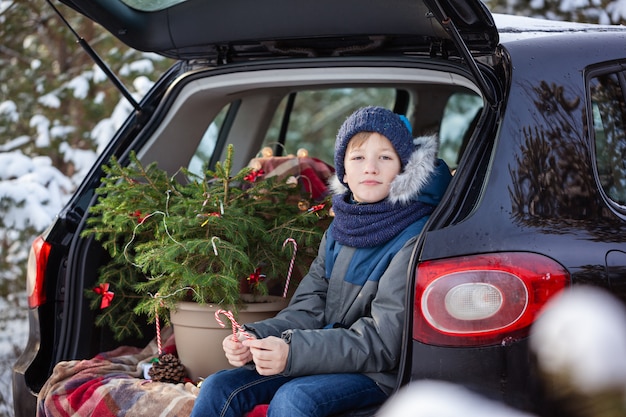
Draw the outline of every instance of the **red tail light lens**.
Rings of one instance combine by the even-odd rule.
[[[445,346],[482,346],[502,343],[511,338],[527,337],[530,326],[535,320],[539,311],[550,298],[568,285],[570,280],[568,272],[559,264],[547,257],[530,253],[497,253],[423,262],[418,265],[414,314],[413,337],[422,343]]]
[[[38,236],[32,244],[28,260],[27,277],[27,285],[28,303],[30,308],[34,308],[39,306],[46,302],[45,291],[45,273],[51,246],[44,240],[43,236]]]

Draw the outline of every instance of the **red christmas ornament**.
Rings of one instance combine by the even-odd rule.
[[[264,175],[266,173],[261,169],[257,170],[254,170],[252,171],[244,177],[244,181],[245,180],[249,182],[255,182],[257,178],[258,178]]]
[[[321,210],[325,207],[325,204],[320,204],[312,207],[307,211],[312,213],[317,212]]]
[[[264,280],[266,276],[260,273],[262,268],[258,267],[257,267],[254,272],[250,274],[248,278],[248,282],[252,285],[256,285]]]
[[[136,210],[135,212],[131,214],[131,216],[137,218],[138,224],[142,224],[146,218],[148,216],[142,216],[142,214],[140,210]]]
[[[114,296],[113,292],[109,291],[109,283],[102,283],[93,289],[94,292],[102,296],[100,307],[102,309],[109,307]]]

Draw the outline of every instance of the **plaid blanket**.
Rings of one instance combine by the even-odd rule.
[[[52,374],[38,394],[37,417],[85,417],[89,416],[108,417],[154,416],[167,417],[182,417],[190,414],[199,389],[191,383],[177,384],[154,382],[143,378],[144,365],[157,356],[157,346],[155,339],[143,349],[125,346],[120,347],[110,352],[102,353],[91,359],[61,362],[56,365]],[[164,342],[163,352],[174,349],[174,340],[171,330],[165,329],[162,335]]]

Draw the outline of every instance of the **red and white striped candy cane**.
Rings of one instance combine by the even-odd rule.
[[[155,306],[155,317],[156,333],[156,337],[158,354],[159,358],[163,353],[162,349],[161,328],[160,320],[159,315],[159,306]],[[158,299],[160,298],[158,293],[157,293],[152,297]],[[160,300],[159,303],[162,307],[163,303],[162,300]]]
[[[222,329],[226,327],[225,323],[219,318],[220,314],[223,314],[230,320],[232,328],[233,334],[233,340],[238,341],[237,335],[237,331],[241,332],[247,339],[254,339],[251,335],[245,331],[244,327],[239,324],[234,317],[233,312],[221,309],[218,309],[215,313],[215,318],[218,323]]]
[[[162,347],[161,332],[161,328],[160,321],[158,313],[158,308],[157,306],[155,314],[156,334],[157,344],[158,356],[160,357],[162,354]]]
[[[298,247],[297,246],[297,242],[292,238],[287,238],[283,243],[283,250],[287,243],[292,243],[293,245],[293,252],[289,267],[289,268],[283,293],[283,298],[286,298],[288,292],[288,288],[290,283],[290,280],[294,265],[296,255]]]

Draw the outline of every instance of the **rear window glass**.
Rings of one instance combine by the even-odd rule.
[[[410,114],[414,104],[410,95],[394,88],[344,88],[297,92],[283,99],[276,112],[264,141],[264,145],[273,148],[276,155],[296,154],[299,149],[314,151],[316,157],[332,165],[336,134],[342,122],[354,111],[363,106],[374,105],[394,109],[401,107],[400,113],[406,112],[409,119],[414,120],[421,116]],[[449,98],[440,117],[440,124],[437,131],[420,132],[421,127],[415,127],[414,136],[431,133],[438,133],[440,137],[440,156],[452,168],[457,167],[460,154],[470,137],[475,123],[483,106],[483,99],[475,94],[465,93],[453,93]]]
[[[482,98],[474,94],[464,93],[455,93],[450,96],[445,108],[440,128],[440,144],[439,155],[441,159],[445,160],[450,168],[455,169],[459,162],[463,152],[473,132],[483,107],[483,102]]]
[[[305,149],[309,151],[316,151],[314,156],[332,165],[336,134],[341,124],[352,112],[363,106],[374,105],[393,109],[396,99],[397,91],[392,88],[342,88],[307,91],[303,91],[289,95],[283,99],[275,113],[269,129],[265,138],[264,145],[274,148],[275,154],[296,154],[298,149]]]
[[[334,149],[336,134],[340,126],[356,109],[370,105],[381,106],[406,115],[413,124],[413,137],[438,133],[440,141],[439,155],[454,172],[483,107],[482,98],[473,93],[466,91],[451,92],[443,89],[437,100],[428,100],[435,89],[431,86],[419,86],[411,91],[390,87],[367,87],[323,88],[312,90],[301,90],[282,96],[272,104],[272,99],[253,101],[246,97],[228,104],[221,109],[205,131],[192,159],[186,164],[191,172],[200,175],[207,166],[224,158],[225,143],[233,143],[241,156],[240,163],[245,164],[257,157],[271,155],[277,156],[300,155],[303,149],[309,156],[322,160],[330,166],[334,166]],[[267,113],[257,106],[258,102],[266,104]],[[255,104],[242,104],[247,100]]]
[[[189,171],[201,177],[204,170],[208,168],[207,164],[215,150],[219,133],[227,114],[229,106],[225,106],[213,120],[203,135],[199,145],[194,154],[188,166]]]
[[[156,11],[164,9],[183,2],[186,0],[122,0],[122,2],[128,6],[141,11]]]
[[[614,202],[622,206],[626,206],[626,105],[624,97],[624,85],[625,79],[623,73],[612,73],[593,78],[590,85],[590,89],[593,117],[593,124],[595,136],[595,147],[597,174],[605,195]]]

